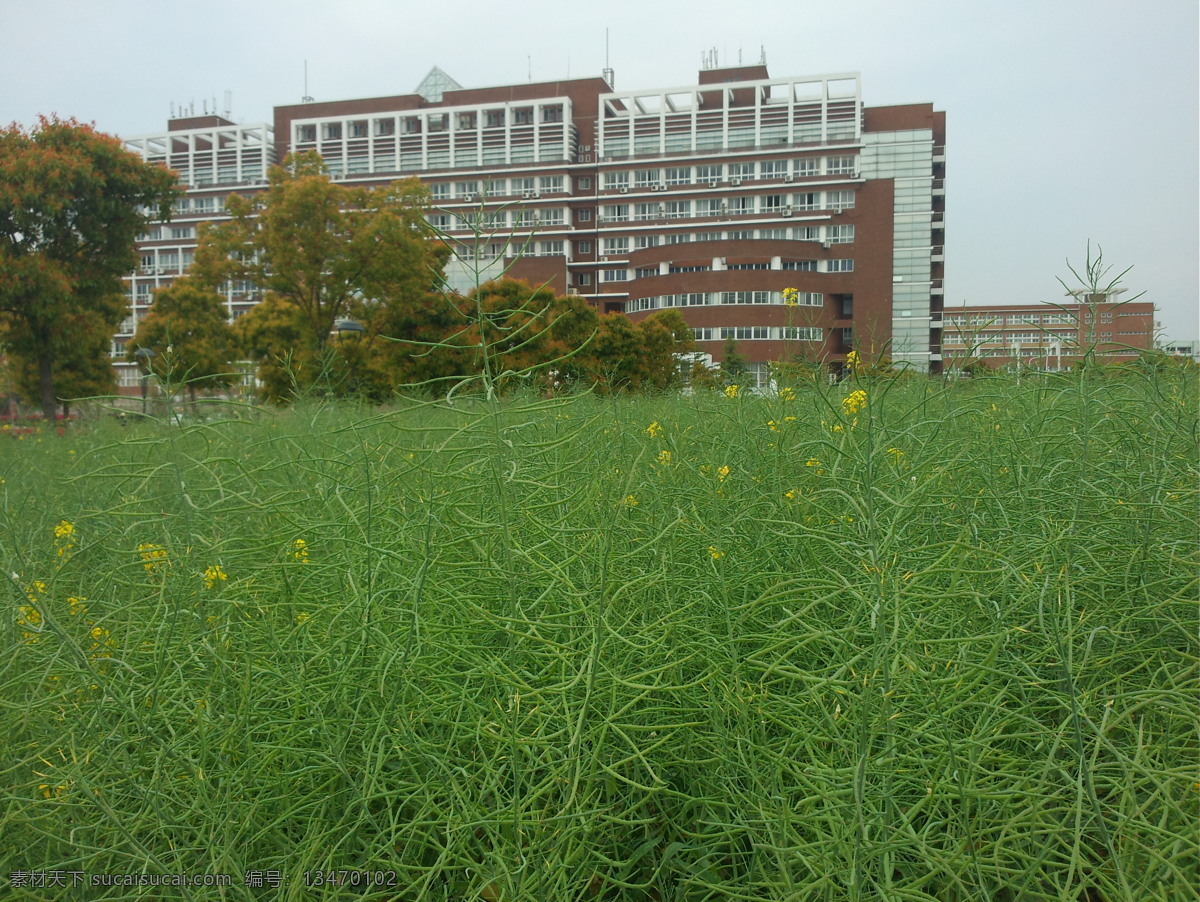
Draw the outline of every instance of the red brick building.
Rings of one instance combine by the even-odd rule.
[[[1069,294],[1062,304],[957,307],[944,313],[943,355],[947,368],[960,368],[978,360],[994,368],[1017,363],[1037,369],[1053,371],[1069,368],[1091,348],[1100,363],[1113,363],[1134,360],[1142,353],[1154,348],[1154,304],[1147,302],[1120,302],[1119,295],[1123,288],[1109,294],[1089,296],[1079,293]]]
[[[698,347],[719,362],[725,338],[732,335],[761,380],[769,362],[802,353],[836,368],[853,347],[868,358],[881,355],[925,371],[941,371],[945,116],[927,104],[864,108],[857,73],[772,79],[764,65],[703,69],[695,85],[616,92],[607,77],[464,90],[436,67],[413,94],[275,107],[272,125],[238,126],[221,117],[174,119],[165,134],[129,138],[126,146],[177,170],[189,191],[174,220],[152,230],[143,246],[143,266],[130,279],[131,316],[114,343],[116,354],[149,304],[152,291],[186,268],[194,242],[194,219],[220,217],[220,197],[259,190],[266,165],[300,149],[320,152],[334,179],[369,186],[418,175],[433,194],[430,220],[447,234],[458,252],[447,271],[447,284],[461,291],[502,271],[584,297],[601,312],[620,312],[636,319],[677,307],[698,338]],[[258,301],[251,286],[234,285],[226,291],[230,316],[235,318]],[[785,301],[784,289],[795,288],[795,304]]]

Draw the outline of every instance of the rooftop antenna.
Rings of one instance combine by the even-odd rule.
[[[170,103],[170,118],[173,119],[175,118],[175,106],[173,100]]]
[[[767,66],[767,59],[764,45],[760,45],[760,59],[759,64],[763,66]]]
[[[309,95],[308,86],[308,72],[307,59],[304,60],[304,93],[302,97],[302,103],[312,103],[314,98]]]
[[[531,55],[527,55],[527,80],[532,83],[531,60]]]
[[[232,106],[232,91],[228,89],[224,92],[224,117],[227,119],[231,118]]]
[[[610,88],[614,87],[614,74],[613,70],[610,66],[609,57],[609,30],[606,26],[605,39],[605,66],[601,73],[604,80]]]

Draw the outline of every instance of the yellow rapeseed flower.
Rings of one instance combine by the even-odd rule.
[[[670,465],[672,457],[670,450],[662,450],[656,459],[656,463],[662,466]]]
[[[730,466],[720,466],[717,471],[718,480],[722,482],[730,475],[731,471]]]
[[[893,458],[897,460],[903,457],[905,453],[901,450],[893,447],[894,448],[888,448],[886,453],[893,456]]]
[[[639,503],[635,495],[629,494],[624,498],[622,503],[626,506],[631,507],[636,507]]]
[[[794,490],[789,490],[784,493],[784,498],[789,501],[794,501],[797,496],[797,492]]]
[[[205,570],[203,575],[204,585],[206,589],[211,589],[219,582],[227,580],[227,575],[219,564],[215,565],[209,565]]]
[[[710,545],[708,551],[711,557],[715,560],[719,560],[725,556],[725,552],[719,550],[716,546]]]
[[[295,616],[295,621],[297,625],[302,625],[311,619],[311,614],[304,612],[298,612]]]
[[[783,289],[781,293],[785,306],[792,307],[798,306],[798,289],[794,287],[788,287]]]
[[[137,549],[145,570],[149,574],[153,575],[162,571],[168,565],[167,550],[161,546],[150,543],[140,543]]]
[[[857,352],[852,350],[847,355],[846,362],[847,368],[853,372],[857,372],[862,370],[863,366],[862,360],[860,356]]]
[[[62,520],[53,530],[55,538],[56,552],[58,557],[63,557],[75,547],[76,543],[76,528],[72,523],[66,520]]]
[[[789,401],[795,399],[795,393],[793,389],[785,386],[778,389],[777,395],[780,400]]]
[[[853,392],[843,400],[842,404],[845,415],[855,415],[867,405],[867,393],[860,389]]]
[[[654,421],[645,429],[645,433],[652,438],[657,437],[662,435],[663,431],[658,421]]]
[[[293,544],[292,558],[297,561],[306,563],[309,559],[309,555],[307,542],[302,538],[297,538]]]
[[[732,399],[738,397],[739,393],[739,386],[736,384],[727,385],[724,390],[726,397]]]

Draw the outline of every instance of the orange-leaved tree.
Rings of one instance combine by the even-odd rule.
[[[11,353],[36,367],[39,399],[45,417],[55,416],[59,396],[56,387],[62,360],[78,349],[77,327],[87,326],[93,348],[106,351],[110,337],[127,311],[121,278],[135,267],[135,240],[151,220],[169,218],[171,204],[179,191],[175,175],[125,150],[117,139],[76,121],[42,117],[31,131],[14,124],[0,131],[0,314]]]

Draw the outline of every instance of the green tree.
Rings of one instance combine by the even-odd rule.
[[[230,364],[234,356],[233,333],[226,320],[224,304],[218,294],[192,277],[184,277],[156,293],[148,315],[142,319],[135,334],[127,347],[127,359],[134,362],[136,350],[143,348],[154,350],[155,372],[167,374],[171,384],[187,384],[191,402],[195,402],[197,387],[226,388],[238,378]]]
[[[69,399],[112,395],[116,389],[116,374],[110,358],[111,328],[104,318],[91,311],[79,311],[63,317],[58,332],[58,350],[55,362],[55,399],[61,399],[63,414],[70,415]],[[26,402],[39,404],[41,399],[38,360],[13,351],[9,356],[10,371],[17,394]]]
[[[83,317],[97,334],[85,347],[107,353],[108,339],[127,311],[120,279],[135,266],[135,239],[150,220],[168,218],[172,201],[179,191],[174,174],[125,150],[118,140],[72,120],[42,117],[31,132],[15,124],[0,131],[0,311],[13,353],[36,364],[39,400],[45,417],[55,416],[64,361],[80,351],[77,329],[64,326],[73,317]]]
[[[738,352],[736,340],[731,333],[725,340],[722,351],[721,370],[726,382],[730,383],[735,382],[748,371],[748,360]]]
[[[268,384],[277,382],[284,368],[301,389],[338,364],[337,347],[328,347],[338,321],[349,316],[363,324],[371,336],[386,322],[403,320],[405,311],[421,307],[440,276],[447,252],[441,243],[434,241],[423,215],[429,196],[417,179],[405,179],[375,190],[331,183],[320,156],[311,152],[287,157],[283,166],[271,167],[268,189],[251,199],[232,194],[226,206],[232,220],[205,229],[197,249],[193,273],[212,287],[231,279],[249,281],[272,299],[272,307],[241,330],[259,353],[290,353],[290,362],[264,362],[275,371],[261,376]],[[284,333],[272,339],[263,332],[278,325]]]

